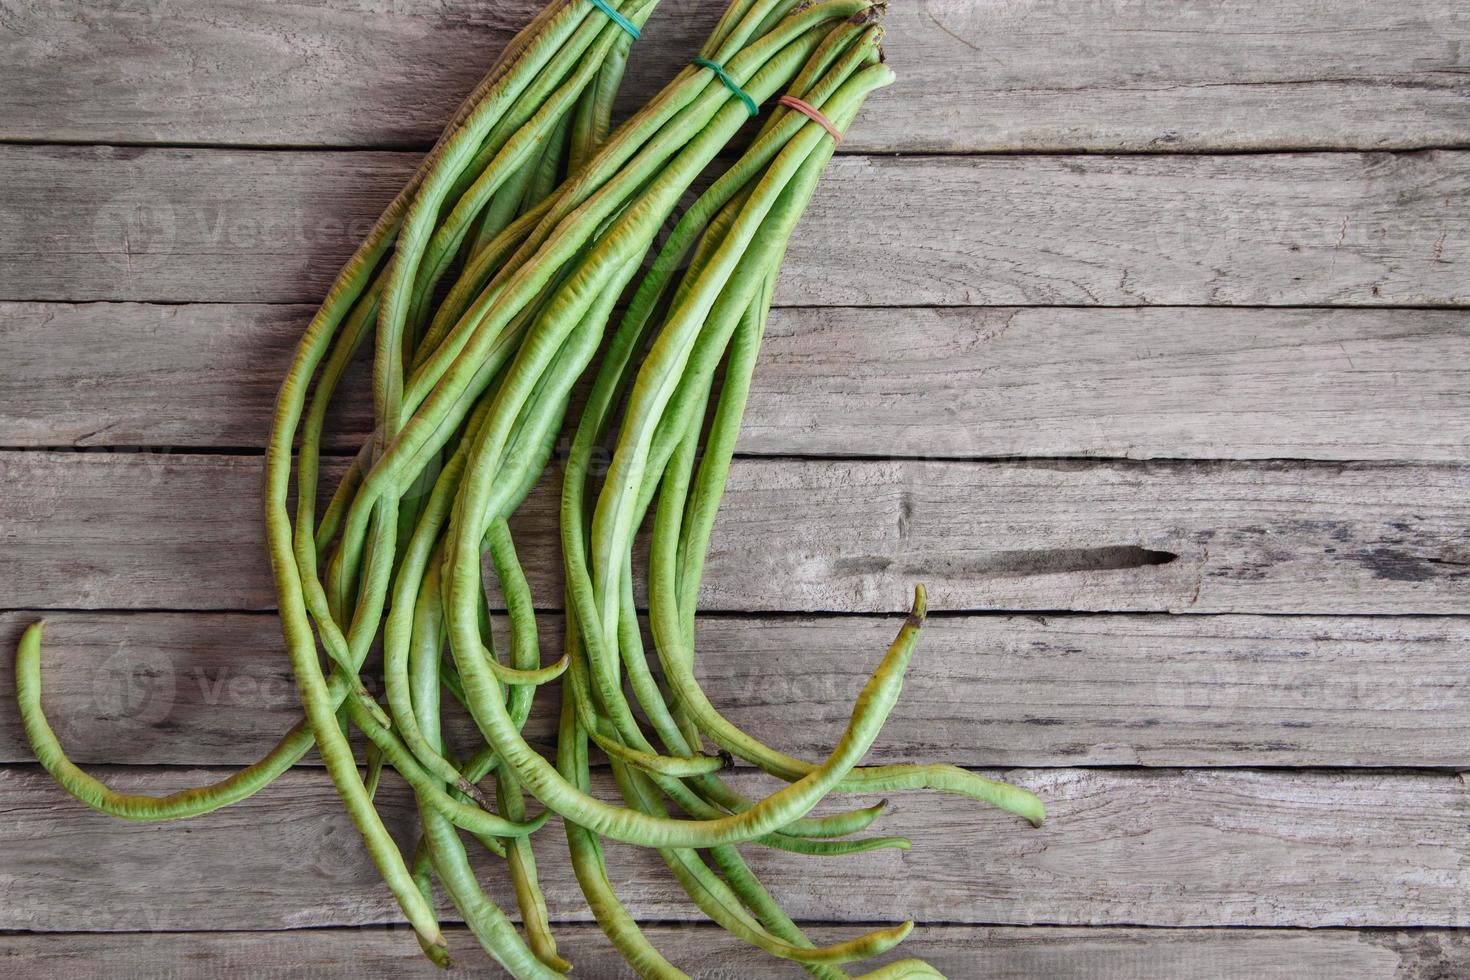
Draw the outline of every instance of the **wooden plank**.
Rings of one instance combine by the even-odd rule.
[[[1040,792],[1050,808],[1047,826],[1035,831],[1008,815],[948,796],[901,797],[878,826],[913,838],[912,851],[889,850],[838,859],[806,859],[747,847],[748,861],[794,918],[807,921],[900,920],[999,925],[1470,926],[1464,895],[1470,884],[1470,796],[1458,775],[1235,770],[1011,770],[1005,775]],[[83,811],[35,767],[0,769],[0,893],[0,928],[57,931],[269,929],[396,922],[399,917],[324,773],[297,769],[251,800],[182,825],[134,824]],[[700,918],[652,851],[611,843],[606,847],[610,877],[633,915],[665,922]],[[555,827],[538,840],[537,856],[551,914],[555,920],[591,921],[569,869],[560,833]],[[108,773],[121,788],[177,788],[220,771],[143,770]],[[406,840],[416,822],[410,795],[390,779],[377,803],[391,830]],[[481,878],[494,895],[509,899],[504,869],[487,865]],[[737,774],[735,781],[748,793],[767,785]]]
[[[1470,467],[1439,465],[1225,463],[846,461],[745,459],[734,465],[708,560],[701,609],[742,611],[898,611],[907,607],[915,581],[927,582],[935,611],[1032,610],[1311,613],[1461,613],[1470,564],[1462,529],[1470,515]],[[259,515],[260,458],[141,453],[57,453],[0,453],[0,539],[9,560],[0,569],[0,592],[14,608],[134,609],[270,609],[273,597]],[[524,503],[514,524],[533,587],[548,608],[560,594],[554,495],[544,486]]]
[[[1464,461],[1470,451],[1463,424],[1470,412],[1470,330],[1461,311],[1402,310],[973,308],[969,309],[786,308],[773,311],[748,407],[740,450],[749,454],[959,457],[1306,458]],[[0,304],[0,320],[8,323],[8,359],[0,369],[0,446],[264,446],[276,389],[312,309],[307,305]],[[372,425],[367,370],[347,380],[327,443],[337,451],[355,448]]]
[[[198,447],[265,447],[275,396],[299,339],[316,308],[296,305],[19,304],[0,304],[0,316],[10,360],[0,371],[0,401],[7,407],[0,428],[0,445],[102,448],[113,446]],[[337,449],[355,448],[371,426],[371,375],[364,354],[363,369],[348,374],[340,401],[330,420],[328,444]]]
[[[943,760],[967,766],[1065,766],[1069,765],[1470,767],[1470,698],[1465,680],[1470,621],[1462,617],[1049,616],[938,617],[930,620],[900,701],[868,761]],[[236,765],[253,762],[300,716],[298,697],[273,615],[47,613],[44,698],[53,725],[73,758],[88,764]],[[699,625],[699,675],[712,700],[734,722],[788,752],[818,760],[839,737],[858,692],[894,630],[884,618],[704,618]],[[13,709],[10,673],[0,673],[0,763],[33,761]],[[527,736],[548,752],[554,743],[554,711],[535,712]],[[0,650],[10,650],[35,613],[0,615]],[[561,617],[547,614],[540,627],[547,663],[561,647]],[[474,728],[462,712],[450,711],[450,732],[465,745]],[[558,703],[554,690],[540,694],[542,708]],[[373,669],[370,688],[382,691]]]
[[[259,502],[263,473],[261,458],[177,456],[166,451],[141,451],[127,454],[9,454],[0,463],[0,487],[5,498],[0,534],[17,605],[77,604],[78,608],[249,608],[270,605],[274,593],[266,557]],[[193,581],[158,581],[160,572],[165,579],[179,574]],[[26,593],[36,597],[35,603],[18,599]],[[184,607],[186,591],[195,597]]]
[[[950,977],[1019,980],[1042,977],[1052,980],[1212,980],[1224,976],[1269,980],[1400,980],[1405,977],[1452,977],[1470,971],[1470,939],[1461,931],[1170,929],[927,926],[918,928],[896,952],[865,965],[870,966],[906,956],[920,956]],[[0,957],[18,975],[44,976],[58,980],[87,980],[103,974],[122,975],[139,979],[186,976],[207,980],[242,976],[285,978],[309,970],[311,977],[389,980],[442,976],[420,954],[405,929],[365,927],[347,930],[294,930],[283,932],[20,934],[0,935]],[[644,934],[676,964],[694,977],[775,976],[804,976],[795,966],[765,957],[713,926],[646,925]],[[561,952],[574,960],[578,977],[630,979],[634,976],[594,925],[564,924],[555,930]],[[494,977],[496,968],[464,926],[445,929],[456,965]],[[855,929],[818,926],[805,930],[819,944],[848,938]]]
[[[933,0],[890,7],[886,47],[900,84],[874,99],[848,145],[861,150],[1187,150],[1290,148],[1403,148],[1466,143],[1470,128],[1463,78],[1470,20],[1462,6],[1425,0],[1291,0],[1265,8],[1257,4],[1182,5],[1159,0],[1107,4],[1024,0],[997,6],[968,0]],[[425,8],[365,0],[260,6],[159,0],[106,7],[27,0],[9,6],[0,45],[0,136],[6,139],[360,146],[426,144],[513,32],[541,5],[531,0],[485,5],[455,0]],[[623,109],[653,93],[700,43],[723,3],[664,3],[635,49]]]
[[[944,457],[1079,456],[1195,458],[1464,459],[1470,447],[1465,434],[1470,413],[1470,381],[1458,367],[1470,360],[1470,323],[1462,313],[1441,311],[1199,309],[807,309],[778,311],[768,326],[740,445],[746,453]]]
[[[788,305],[1270,305],[1441,306],[1470,302],[1458,265],[1470,260],[1470,153],[1430,152],[1414,154],[1323,154],[1203,156],[843,157],[834,161],[792,242],[778,295]],[[0,299],[252,302],[314,302],[319,296],[419,158],[411,153],[262,151],[11,145],[0,147],[0,241]]]

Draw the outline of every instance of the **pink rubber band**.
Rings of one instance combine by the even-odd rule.
[[[799,98],[789,95],[782,95],[776,100],[778,104],[802,113],[821,126],[833,137],[835,143],[841,144],[844,135],[835,126],[821,111]]]

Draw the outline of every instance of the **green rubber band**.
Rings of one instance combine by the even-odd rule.
[[[707,68],[714,72],[727,88],[743,101],[749,113],[753,117],[759,114],[759,107],[749,95],[728,75],[723,66],[708,59],[697,57],[690,62],[698,67]]]
[[[614,8],[605,0],[589,0],[601,10],[615,23],[636,40],[640,37],[640,30],[635,24]]]

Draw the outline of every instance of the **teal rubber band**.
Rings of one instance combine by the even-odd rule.
[[[601,10],[616,24],[636,40],[640,37],[640,31],[638,27],[620,12],[614,8],[605,0],[589,0]]]
[[[759,112],[759,107],[749,95],[728,75],[723,66],[708,59],[697,57],[690,62],[699,67],[706,68],[714,72],[727,88],[744,102],[750,116],[755,117]]]

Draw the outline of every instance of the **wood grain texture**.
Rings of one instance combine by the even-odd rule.
[[[794,918],[807,921],[896,920],[1002,925],[1467,926],[1470,918],[1462,896],[1470,885],[1470,797],[1459,775],[1236,770],[1008,770],[1004,775],[1037,791],[1048,804],[1048,823],[1040,830],[968,800],[933,795],[897,797],[878,829],[911,837],[914,849],[821,860],[747,847],[748,861]],[[396,910],[324,772],[299,768],[245,803],[178,826],[131,824],[82,810],[35,767],[0,769],[0,927],[50,931],[273,929],[398,921]],[[610,876],[631,913],[646,920],[686,921],[700,918],[653,851],[610,843],[606,849]],[[556,920],[591,921],[567,863],[564,841],[554,826],[541,840],[536,854],[551,914]],[[161,789],[190,784],[220,771],[124,769],[106,773],[119,787]],[[390,779],[377,802],[388,826],[405,840],[416,825],[410,794]],[[510,897],[503,865],[488,855],[482,877],[493,894]],[[771,785],[735,775],[746,793]]]
[[[792,243],[742,439],[738,461],[708,567],[698,669],[715,704],[783,749],[814,759],[828,750],[918,579],[939,608],[872,761],[946,760],[1005,774],[1042,794],[1051,818],[1041,831],[963,800],[903,795],[875,829],[914,837],[915,850],[824,860],[745,849],[785,907],[830,942],[883,918],[927,921],[904,947],[956,977],[1201,980],[1218,976],[1422,980],[1470,975],[1470,769],[1466,524],[1470,519],[1470,312],[1470,5],[1439,0],[1176,3],[1165,0],[913,0],[892,5],[885,47],[901,81],[867,105]],[[256,758],[297,715],[259,529],[260,458],[211,451],[260,448],[284,363],[316,301],[458,102],[541,0],[301,0],[0,1],[0,448],[90,448],[86,453],[0,451],[0,648],[41,611],[48,615],[46,704],[75,755],[126,790],[179,789]],[[427,969],[315,757],[245,804],[183,825],[132,825],[86,812],[31,762],[14,714],[12,673],[0,668],[0,976],[413,976]],[[700,978],[794,975],[705,925],[653,853],[613,844],[607,856],[618,891],[676,961]],[[592,924],[554,825],[537,842],[552,915],[579,977],[628,977]],[[666,0],[634,52],[624,112],[677,70],[716,17],[717,0]],[[518,520],[517,535],[543,606],[560,596],[551,495],[539,490]],[[418,823],[405,786],[389,776],[382,809],[404,845]],[[365,402],[347,398],[328,440],[345,451],[369,424]],[[451,928],[455,951],[473,972],[497,973],[462,927]],[[482,879],[509,905],[504,866],[486,859]],[[754,796],[775,787],[745,767],[731,777]],[[558,648],[560,616],[543,613],[546,652]],[[550,713],[538,712],[528,734],[547,748]],[[474,738],[467,718],[451,718],[453,739]]]
[[[898,703],[868,761],[940,760],[968,766],[1470,766],[1470,696],[1464,652],[1470,645],[1470,621],[1464,618],[1220,616],[1050,616],[932,617]],[[72,758],[87,764],[235,765],[255,761],[300,716],[299,700],[273,614],[47,613],[43,684],[48,715]],[[810,759],[822,758],[840,735],[858,692],[894,629],[886,618],[704,618],[700,623],[698,673],[713,703],[733,722],[785,751]],[[0,763],[33,761],[14,710],[10,673],[0,671]],[[554,752],[555,688],[542,693],[526,732],[534,745]],[[0,649],[10,650],[34,612],[0,615]],[[561,617],[547,613],[540,623],[545,663],[561,649]],[[449,731],[465,745],[475,730],[463,712],[449,711]],[[382,691],[371,668],[369,687]]]
[[[957,309],[791,308],[773,310],[744,422],[740,450],[747,454],[960,457],[1302,458],[1465,461],[1470,454],[1470,314],[1454,311],[1405,310],[1166,308],[1098,309],[1012,308]],[[0,304],[8,355],[0,370],[0,446],[99,448],[104,446],[263,447],[277,388],[313,308],[303,305],[22,304]],[[368,372],[364,369],[345,383],[327,442],[336,451],[354,450],[371,426]]]
[[[20,304],[0,304],[0,332],[9,358],[0,369],[0,400],[6,407],[0,422],[0,446],[132,447],[264,447],[268,439],[275,396],[314,307],[285,305]],[[370,351],[344,380],[339,405],[329,418],[327,444],[340,451],[357,447],[372,425]]]
[[[1457,930],[1326,930],[1170,929],[930,926],[917,928],[895,953],[870,962],[877,964],[906,956],[920,956],[950,977],[998,980],[1215,980],[1224,976],[1268,980],[1387,980],[1458,976],[1470,969],[1470,937]],[[303,977],[390,980],[443,976],[421,956],[404,928],[364,927],[354,929],[200,933],[23,935],[0,935],[0,962],[17,975],[37,975],[60,980],[89,980],[104,973],[139,979],[186,976],[206,980],[249,976],[269,980]],[[801,977],[801,969],[761,955],[715,927],[686,924],[645,926],[647,937],[696,980],[748,977]],[[594,925],[562,924],[555,930],[562,952],[574,958],[577,976],[629,980],[634,976]],[[463,926],[445,929],[456,966],[479,975],[500,975]],[[819,944],[848,938],[854,929],[819,925],[805,930]]]
[[[890,7],[886,48],[900,80],[892,92],[873,99],[848,147],[866,151],[1346,148],[1407,148],[1470,142],[1464,77],[1470,17],[1461,5],[1424,0],[1295,0],[1269,5],[1237,2],[1197,5],[1155,0],[1024,0],[998,5],[971,0],[925,0]],[[19,0],[7,5],[0,40],[0,138],[37,140],[359,146],[426,145],[513,32],[540,6],[533,0],[480,3],[458,0],[422,7],[372,0],[331,0],[306,4],[239,5],[228,0],[159,0],[106,6]],[[697,48],[722,5],[714,0],[664,0],[634,52],[623,109],[647,98]]]
[[[777,292],[786,305],[1259,305],[1444,306],[1470,302],[1460,265],[1470,260],[1470,153],[1430,152],[1407,154],[1307,154],[1204,156],[841,157],[833,162],[794,237]],[[129,300],[183,302],[315,302],[418,160],[416,153],[261,151],[0,145],[0,242],[0,300]]]
[[[768,326],[739,445],[745,453],[943,457],[1046,456],[1463,460],[1470,451],[1470,382],[1460,367],[1470,361],[1470,319],[1458,311],[1000,308],[994,309],[806,309],[777,311]]]
[[[1470,561],[1463,529],[1470,514],[1470,468],[1442,465],[1119,462],[1023,462],[743,460],[734,465],[707,562],[701,609],[740,611],[899,611],[907,608],[915,581],[928,584],[934,611],[1024,610],[1316,613],[1463,613]],[[141,452],[48,453],[0,453],[0,540],[10,561],[0,566],[0,591],[15,608],[128,609],[266,609],[274,599],[259,513],[261,458]],[[533,587],[548,608],[560,594],[555,497],[545,485],[530,496],[513,523]]]

